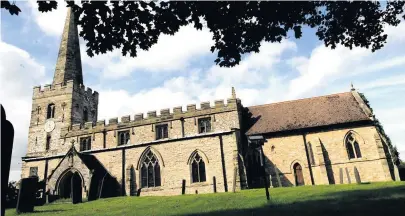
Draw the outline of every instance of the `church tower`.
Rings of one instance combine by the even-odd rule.
[[[41,86],[34,87],[33,92],[33,99],[27,152],[26,157],[34,157],[49,156],[66,153],[70,146],[63,138],[61,134],[61,128],[70,126],[74,124],[89,122],[97,122],[98,93],[89,88],[85,89],[83,82],[83,77],[81,61],[78,31],[73,12],[69,7],[63,31],[52,84],[45,85],[41,90]]]

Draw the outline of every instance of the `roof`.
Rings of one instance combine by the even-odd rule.
[[[249,112],[252,114],[250,124],[251,126],[245,134],[249,135],[286,131],[309,128],[353,122],[366,121],[370,121],[370,119],[351,92],[346,92],[337,94],[323,96],[275,103],[248,107]]]

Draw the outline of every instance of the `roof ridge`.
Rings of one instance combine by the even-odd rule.
[[[326,95],[324,95],[312,97],[303,98],[291,100],[281,101],[273,103],[264,104],[251,106],[248,106],[248,108],[258,107],[271,105],[287,103],[299,101],[311,99],[318,98],[326,97],[330,96],[339,95],[350,93],[351,92],[340,92],[342,93],[337,93]]]

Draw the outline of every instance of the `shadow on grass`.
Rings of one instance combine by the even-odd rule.
[[[267,204],[259,208],[216,211],[203,213],[187,214],[187,216],[206,215],[222,216],[227,215],[247,215],[251,216],[268,215],[297,215],[301,216],[328,215],[356,215],[379,216],[384,215],[399,216],[404,214],[405,210],[405,186],[399,186],[395,187],[385,188],[370,190],[352,190],[336,192],[333,192],[326,195],[322,195],[314,199],[303,197],[302,201],[297,201],[290,203],[281,203],[276,201],[271,201]]]
[[[51,210],[33,210],[35,211],[30,213],[54,213],[66,211],[67,210],[57,209],[53,209]]]

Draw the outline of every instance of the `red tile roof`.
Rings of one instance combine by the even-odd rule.
[[[251,113],[252,125],[246,134],[250,135],[277,132],[308,128],[331,125],[337,124],[370,120],[350,91],[345,93],[295,100],[269,104],[248,107],[249,112]]]

